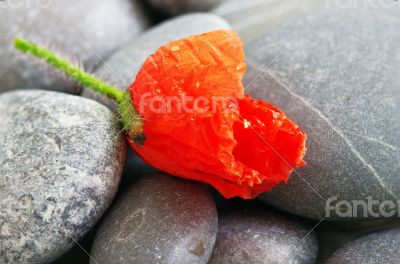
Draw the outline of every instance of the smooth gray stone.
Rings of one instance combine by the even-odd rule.
[[[303,14],[319,8],[323,8],[325,1],[315,0],[262,0],[225,0],[220,5],[215,8],[212,12],[226,19],[238,33],[246,43],[251,41],[260,36],[263,36],[277,26],[290,19],[299,17]]]
[[[142,175],[153,174],[154,174],[160,171],[146,163],[137,155],[133,149],[129,147],[127,153],[127,157],[122,180],[121,185],[125,186],[130,184],[130,182],[134,181],[139,177]]]
[[[105,1],[87,0],[83,1],[77,0],[15,0],[9,1],[0,1],[0,91],[15,89],[23,89],[27,87],[36,87],[46,89],[66,91],[76,88],[74,82],[68,81],[50,67],[29,55],[24,55],[14,50],[12,42],[15,37],[23,37],[46,46],[87,69],[91,70],[107,56],[130,41],[149,24],[148,20],[137,0],[121,0]]]
[[[326,264],[379,264],[383,263],[392,264],[396,264],[400,262],[400,250],[399,246],[400,242],[400,229],[390,229],[383,231],[377,232],[365,235],[349,243],[342,247],[337,251],[327,260]]]
[[[294,214],[317,219],[326,217],[327,220],[349,220],[361,218],[374,218],[373,214],[356,205],[357,201],[368,203],[368,197],[381,202],[388,200],[395,202],[400,198],[400,157],[399,153],[400,141],[400,71],[400,53],[399,44],[400,9],[328,9],[287,23],[247,46],[248,71],[245,82],[248,92],[256,98],[261,98],[279,107],[308,134],[306,160],[308,164],[303,168],[297,168],[289,180],[288,184],[281,184],[260,197],[263,201]],[[331,200],[331,205],[342,210],[329,210],[329,198],[335,199],[336,195],[338,200]],[[373,212],[378,212],[378,208],[374,205]],[[397,205],[393,217],[397,216]],[[352,208],[346,205],[353,203]],[[380,213],[378,217],[386,217]]]
[[[303,263],[303,264],[315,262],[318,246],[317,238],[314,232],[308,234],[310,230],[295,221],[286,218],[275,213],[256,210],[236,209],[227,213],[222,213],[219,217],[219,228],[216,243],[209,264],[235,263],[262,264],[279,263],[296,264]]]
[[[197,13],[177,17],[166,21],[159,25],[150,29],[141,35],[134,41],[119,51],[115,53],[96,70],[95,75],[110,84],[122,90],[126,90],[134,80],[138,71],[142,66],[147,57],[154,53],[159,47],[172,41],[186,37],[189,35],[202,33],[218,29],[228,29],[230,28],[226,21],[215,15],[204,13]],[[97,94],[89,89],[85,88],[82,95],[99,101],[113,109],[115,108],[115,103],[103,96]]]
[[[95,224],[112,201],[118,187],[126,154],[126,143],[121,135],[118,120],[110,110],[94,101],[79,97],[55,92],[36,90],[23,90],[4,93],[0,95],[0,263],[36,263],[51,262],[65,252]]]
[[[324,221],[315,229],[318,234],[319,245],[318,254],[318,258],[315,264],[324,264],[329,257],[333,255],[340,247],[349,242],[361,236],[374,232],[385,229],[389,229],[400,228],[400,219],[390,219],[371,220],[363,221],[346,221],[348,222],[338,221],[333,222],[331,221]]]
[[[207,11],[211,9],[218,4],[222,0],[165,0],[147,0],[148,3],[154,8],[164,14],[168,15],[173,16],[185,13],[194,12]]]
[[[207,263],[211,254],[216,238],[218,221],[216,209],[212,196],[204,185],[163,174],[146,176],[126,190],[112,207],[103,221],[97,234],[92,248],[91,255],[98,264],[129,263]]]

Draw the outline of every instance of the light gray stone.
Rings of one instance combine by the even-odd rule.
[[[391,229],[373,233],[361,237],[349,243],[342,247],[337,251],[327,260],[326,264],[372,264],[391,263],[395,264],[400,262],[400,250],[399,246],[400,242],[400,229]]]
[[[9,1],[0,1],[0,91],[33,87],[69,91],[73,83],[69,82],[54,70],[48,67],[33,57],[21,54],[14,50],[12,43],[14,37],[24,37],[48,47],[76,63],[90,70],[108,55],[130,41],[147,26],[149,22],[137,0],[121,0],[105,1],[87,0],[83,1],[77,0],[70,1],[66,0],[15,0]]]
[[[200,0],[202,1],[196,0],[147,0],[148,3],[157,10],[164,14],[173,16],[185,13],[194,12],[207,11],[217,5],[221,0]]]
[[[207,263],[211,254],[216,238],[218,221],[216,209],[212,196],[204,185],[163,174],[146,176],[126,190],[109,211],[96,235],[91,254],[98,264],[128,263]]]
[[[277,26],[290,19],[296,18],[307,12],[324,7],[327,1],[313,0],[278,0],[280,1],[272,0],[225,0],[220,5],[215,8],[212,12],[226,19],[238,33],[246,43],[251,41],[258,37],[267,33]]]
[[[248,70],[245,83],[248,92],[256,98],[261,98],[279,107],[308,134],[306,160],[308,164],[303,168],[297,168],[289,180],[288,184],[281,184],[261,197],[265,202],[292,213],[316,219],[322,218],[347,220],[364,217],[372,218],[376,217],[361,206],[354,207],[356,214],[352,214],[348,204],[358,200],[368,203],[368,197],[379,201],[390,200],[394,202],[400,198],[400,160],[399,156],[400,138],[400,71],[400,53],[399,44],[400,9],[328,9],[287,23],[247,46]],[[325,207],[330,198],[333,207],[342,205],[341,211]],[[376,204],[372,212],[379,212]],[[337,202],[344,199],[346,204]],[[385,212],[390,211],[386,204]],[[377,217],[386,217],[382,213]]]
[[[159,47],[172,41],[180,39],[192,34],[197,34],[219,29],[229,29],[228,23],[216,15],[204,13],[197,13],[182,16],[168,20],[157,26],[152,28],[141,35],[134,41],[119,51],[115,53],[104,63],[96,70],[95,75],[110,84],[122,90],[126,90],[134,80],[137,73],[143,64],[147,57],[154,53]],[[103,96],[97,94],[91,90],[86,88],[83,92],[82,95],[99,101],[113,109],[115,108],[115,103]]]
[[[292,264],[296,263],[315,263],[318,246],[317,240],[314,231],[309,234],[309,230],[294,220],[288,219],[275,213],[251,209],[235,209],[225,213],[221,213],[219,219],[219,227],[216,244],[211,258],[208,264],[237,263],[259,264],[282,263]]]
[[[121,135],[118,120],[110,110],[94,101],[79,97],[55,92],[35,90],[25,90],[4,93],[0,95],[0,263],[37,263],[50,262],[66,251],[96,223],[111,202],[117,190],[126,156],[126,143]]]

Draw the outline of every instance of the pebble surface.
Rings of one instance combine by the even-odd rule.
[[[50,262],[65,252],[96,223],[113,199],[118,187],[126,154],[126,144],[120,133],[118,121],[114,114],[105,107],[93,101],[75,96],[53,92],[36,90],[25,90],[0,94],[0,263]]]
[[[164,174],[147,175],[127,189],[115,203],[105,217],[97,233],[91,254],[98,264],[128,263],[207,263],[211,254],[216,238],[218,221],[217,213],[213,199],[207,188],[202,184],[180,179]]]
[[[245,84],[248,93],[278,106],[308,134],[306,159],[307,165],[303,168],[297,168],[289,180],[288,184],[281,184],[261,197],[265,202],[292,213],[315,219],[346,220],[377,217],[359,207],[352,214],[351,201],[363,201],[368,204],[368,199],[381,201],[388,200],[395,202],[400,197],[400,164],[399,160],[400,136],[400,104],[400,92],[398,88],[400,84],[400,53],[397,47],[400,40],[398,29],[400,22],[398,10],[376,9],[334,9],[326,11],[316,12],[277,28],[265,36],[246,46],[248,67]],[[293,32],[301,32],[305,27],[309,28],[293,41]],[[377,213],[378,209],[374,204],[373,211]],[[382,213],[378,217],[386,217]]]
[[[380,231],[363,236],[345,245],[332,255],[326,262],[326,264],[377,264],[381,263],[394,264],[399,263],[400,259],[400,252],[399,248],[400,240],[400,229],[392,229],[390,230]]]
[[[43,1],[7,0],[0,2],[0,91],[33,87],[44,89],[74,92],[79,88],[72,82],[68,81],[53,69],[29,55],[21,54],[13,48],[13,38],[18,37],[23,37],[47,47],[66,58],[90,71],[111,53],[130,41],[140,32],[149,25],[149,20],[139,2],[135,0],[123,0],[103,1],[89,0],[81,1],[57,0]]]
[[[208,264],[231,263],[267,264],[276,263],[299,264],[314,263],[316,258],[318,247],[318,241],[314,232],[309,233],[308,229],[295,221],[286,218],[275,213],[258,210],[236,209],[226,213],[219,214],[219,227],[216,244],[211,258]]]
[[[245,43],[247,43],[259,37],[264,35],[275,28],[277,26],[286,22],[286,21],[301,17],[305,13],[322,8],[325,1],[315,0],[298,0],[294,1],[290,0],[282,0],[278,1],[272,0],[226,0],[211,11],[225,19],[231,24],[233,29],[240,35]]]

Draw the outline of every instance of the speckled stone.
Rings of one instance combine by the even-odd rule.
[[[337,251],[327,260],[326,264],[380,264],[380,263],[395,264],[399,263],[400,259],[400,229],[392,229],[373,233],[361,237],[343,246]]]
[[[285,22],[290,19],[295,19],[305,13],[317,9],[322,8],[327,1],[313,0],[282,0],[278,1],[274,0],[225,0],[212,11],[214,13],[224,18],[231,24],[233,29],[240,35],[245,42],[249,42],[267,33],[277,26]]]
[[[185,13],[194,12],[207,11],[211,9],[218,4],[222,0],[200,0],[202,1],[196,0],[147,0],[148,3],[154,8],[164,14],[173,16]]]
[[[0,91],[33,87],[70,91],[73,85],[69,83],[54,70],[30,56],[23,55],[14,50],[12,43],[14,37],[24,37],[49,47],[65,57],[84,66],[86,69],[90,70],[108,55],[130,41],[149,24],[144,12],[136,0],[120,0],[104,1],[88,0],[82,1],[76,0],[72,1],[68,0],[15,0],[9,1],[0,1]]]
[[[261,98],[278,106],[308,134],[306,160],[308,165],[294,173],[287,184],[281,184],[261,197],[264,201],[289,212],[307,217],[318,219],[324,217],[328,220],[349,220],[365,216],[362,206],[357,206],[356,214],[345,216],[344,212],[349,212],[348,207],[341,206],[342,211],[332,210],[328,214],[325,209],[329,198],[336,199],[330,201],[332,206],[344,205],[337,201],[345,200],[348,204],[360,200],[368,203],[368,197],[379,201],[400,199],[400,157],[399,153],[400,141],[400,88],[400,53],[399,44],[400,9],[331,9],[312,14],[278,28],[247,46],[248,71],[245,82],[248,92],[257,98]],[[303,32],[295,38],[293,32]],[[374,218],[373,214],[367,213],[367,218]],[[373,212],[377,212],[376,205]],[[378,217],[384,217],[381,213]]]
[[[119,134],[119,124],[114,114],[105,107],[93,101],[80,97],[54,92],[35,90],[25,90],[4,93],[0,95],[0,263],[37,263],[50,262],[66,251],[95,224],[112,201],[119,184],[126,153],[126,144]]]
[[[216,243],[209,264],[238,263],[258,264],[283,263],[290,264],[311,263],[315,262],[318,246],[317,240],[314,231],[307,235],[311,228],[307,229],[302,225],[293,220],[288,219],[275,213],[259,210],[235,209],[225,213],[221,213],[219,217],[219,228]]]
[[[202,33],[218,29],[228,29],[229,27],[226,21],[215,15],[203,13],[197,13],[195,14],[185,15],[172,19],[168,20],[157,26],[152,28],[141,35],[134,41],[119,51],[115,53],[103,64],[96,70],[95,75],[105,81],[122,90],[126,90],[135,78],[137,73],[143,64],[145,60],[161,46],[169,42],[186,37],[189,35]],[[99,95],[88,89],[84,89],[82,95],[99,101],[113,109],[116,105],[111,101],[103,96]]]
[[[144,177],[125,191],[112,207],[103,221],[99,230],[92,248],[91,254],[96,262],[109,264],[118,263],[207,263],[211,254],[216,238],[218,221],[216,209],[212,197],[205,186],[199,183],[184,180],[163,174],[157,174]]]

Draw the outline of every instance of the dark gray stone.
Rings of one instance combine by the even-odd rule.
[[[149,165],[142,160],[135,152],[132,148],[128,148],[127,154],[127,158],[126,163],[124,169],[123,178],[121,184],[122,186],[128,185],[142,175],[150,174],[154,174],[158,172],[159,172],[159,170]]]
[[[208,264],[227,263],[241,263],[256,264],[285,263],[289,264],[300,263],[314,263],[316,257],[318,246],[316,235],[312,232],[308,234],[310,230],[296,222],[271,212],[266,212],[251,210],[240,209],[226,213],[222,213],[219,218],[219,227],[216,244],[211,258]]]
[[[147,0],[148,3],[157,10],[164,14],[173,16],[185,13],[193,12],[208,11],[220,2],[220,0],[200,0],[202,1],[196,0]]]
[[[316,219],[324,217],[328,219],[353,219],[362,217],[373,218],[378,209],[375,205],[371,214],[358,205],[354,215],[347,205],[358,200],[367,203],[369,197],[378,201],[390,200],[394,202],[400,198],[400,122],[399,118],[400,84],[400,53],[399,44],[400,9],[329,9],[309,15],[300,20],[289,22],[247,46],[248,70],[245,83],[249,93],[257,98],[261,98],[278,106],[308,134],[306,160],[308,164],[305,168],[297,168],[287,184],[281,184],[261,197],[263,201],[292,213]],[[336,195],[338,200],[331,200],[331,206],[342,206],[342,211],[330,209],[329,216],[325,209],[329,198],[335,199]],[[337,203],[341,200],[345,200],[347,204]],[[382,213],[377,217],[385,217]]]
[[[122,90],[126,90],[135,78],[137,73],[146,59],[161,46],[169,42],[180,39],[192,34],[197,34],[219,29],[228,29],[229,27],[226,21],[215,15],[203,13],[185,15],[172,19],[168,20],[157,26],[147,31],[141,35],[133,42],[114,54],[103,64],[96,70],[95,75],[114,86]],[[115,103],[103,96],[99,95],[88,89],[85,88],[82,95],[99,101],[108,106],[112,109],[115,108]]]
[[[374,232],[386,229],[400,228],[400,219],[395,219],[387,219],[360,221],[324,221],[315,229],[318,235],[319,246],[317,264],[324,264],[329,257],[333,255],[339,248],[345,244],[350,242],[359,237]]]
[[[400,262],[400,250],[399,246],[400,242],[400,229],[391,229],[373,233],[361,237],[349,243],[342,247],[337,251],[327,260],[326,264],[370,264],[391,263],[395,264]]]
[[[36,90],[26,90],[3,93],[0,97],[0,263],[37,263],[50,262],[66,251],[95,224],[112,201],[119,184],[126,153],[126,143],[121,135],[118,120],[111,111],[96,102],[80,97],[53,92]]]
[[[90,70],[106,56],[130,41],[148,25],[148,21],[136,0],[124,0],[104,1],[88,0],[82,1],[54,0],[16,0],[6,1],[0,1],[0,33],[1,37],[0,54],[0,91],[30,87],[35,87],[68,91],[71,85],[54,70],[30,56],[20,54],[14,50],[12,43],[13,37],[24,37],[54,49],[62,55]]]
[[[217,231],[217,213],[212,197],[204,185],[180,179],[163,174],[159,174],[145,177],[125,191],[109,211],[97,233],[91,254],[96,262],[110,264],[119,263],[207,263],[212,251],[215,242]]]
[[[282,0],[278,1],[274,0],[225,0],[220,5],[215,8],[212,12],[226,19],[238,33],[246,43],[251,41],[258,37],[263,35],[270,31],[277,26],[290,19],[296,18],[307,12],[320,8],[322,8],[326,1],[314,0],[299,0],[295,1],[291,0]]]

